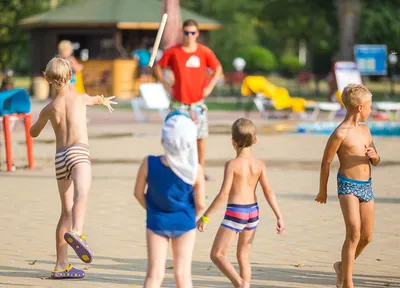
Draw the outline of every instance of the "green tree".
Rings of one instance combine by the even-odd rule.
[[[259,23],[256,12],[261,6],[259,1],[250,2],[241,0],[190,0],[180,0],[182,7],[190,9],[199,13],[216,19],[224,25],[222,30],[214,31],[210,32],[209,46],[216,54],[224,68],[225,71],[233,70],[232,63],[233,59],[240,56],[243,56],[248,46],[257,45],[259,42],[256,29]]]
[[[270,50],[258,45],[256,46],[251,46],[246,49],[244,56],[246,63],[246,70],[251,71],[257,72],[258,71],[262,71],[268,73],[272,71],[277,68],[277,61],[275,56]]]
[[[17,70],[27,72],[29,65],[30,40],[28,36],[28,32],[20,27],[18,24],[22,19],[49,10],[52,4],[54,6],[59,6],[71,3],[78,0],[10,0],[0,1],[0,69],[9,68],[13,68]]]
[[[280,59],[280,65],[279,63],[280,70],[283,76],[292,77],[294,76],[303,68],[299,61],[298,57],[293,55],[282,55]]]
[[[386,44],[389,51],[395,51],[399,52],[400,46],[400,9],[399,4],[391,1],[382,1],[378,2],[372,1],[366,1],[363,6],[360,29],[358,37],[358,42],[364,44]]]

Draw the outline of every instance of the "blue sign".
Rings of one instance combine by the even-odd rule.
[[[386,45],[355,45],[354,49],[354,53],[355,61],[359,70],[361,75],[387,75],[387,49]]]

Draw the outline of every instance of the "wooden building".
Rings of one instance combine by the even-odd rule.
[[[42,14],[36,15],[22,20],[20,25],[30,30],[32,45],[32,77],[41,75],[48,61],[57,54],[58,43],[62,40],[69,40],[77,46],[74,55],[78,60],[82,50],[87,49],[90,59],[84,62],[83,79],[86,91],[90,94],[102,93],[106,95],[115,95],[120,98],[129,98],[138,94],[138,68],[137,61],[132,58],[131,52],[138,47],[143,39],[147,39],[147,45],[151,46],[154,42],[161,17],[162,3],[156,0],[82,0],[75,3],[57,8]],[[198,22],[201,33],[199,38],[199,42],[207,42],[208,31],[222,28],[219,22],[183,8],[181,8],[182,19],[192,18]]]

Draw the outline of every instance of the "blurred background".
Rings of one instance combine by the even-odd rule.
[[[214,105],[221,109],[237,109],[236,100],[241,94],[241,84],[246,75],[261,74],[275,85],[286,88],[291,95],[318,100],[331,101],[335,88],[333,66],[336,61],[353,61],[357,63],[364,83],[373,91],[375,101],[382,100],[398,101],[400,92],[396,70],[400,72],[397,54],[400,44],[400,1],[392,0],[185,0],[9,0],[0,2],[0,65],[2,90],[17,87],[26,88],[36,99],[43,100],[54,95],[43,79],[41,74],[49,60],[58,53],[59,43],[63,40],[71,41],[73,55],[84,69],[78,74],[77,85],[90,94],[116,95],[120,99],[130,99],[139,95],[139,85],[144,82],[155,82],[153,75],[140,75],[138,51],[151,49],[155,38],[162,13],[171,8],[169,21],[174,20],[173,14],[177,14],[176,30],[183,19],[192,18],[199,22],[201,33],[199,41],[209,46],[216,54],[223,66],[224,75],[209,100],[211,109]],[[369,59],[356,59],[355,48],[361,44],[375,44],[382,48],[380,57],[384,64],[368,64]],[[171,37],[171,29],[167,29],[164,37]],[[160,47],[159,58],[165,45],[165,40]]]

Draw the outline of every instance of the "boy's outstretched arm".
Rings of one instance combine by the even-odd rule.
[[[116,102],[111,100],[115,98],[115,96],[107,97],[102,96],[104,95],[96,96],[90,96],[86,94],[83,94],[83,98],[85,103],[85,105],[90,106],[99,105],[103,105],[107,107],[111,113],[114,109],[111,106],[111,104],[119,104]]]
[[[282,234],[284,230],[284,227],[283,218],[278,205],[275,194],[270,187],[269,181],[266,174],[266,167],[264,163],[262,170],[261,176],[259,181],[265,197],[268,203],[276,217],[277,221],[277,230],[278,234]]]
[[[138,201],[143,208],[146,209],[145,188],[147,183],[148,165],[148,157],[146,157],[142,162],[137,174],[135,186],[134,191],[134,196]]]
[[[327,199],[327,186],[329,175],[330,169],[330,165],[334,158],[339,148],[345,137],[345,134],[337,130],[336,130],[329,138],[324,151],[323,158],[321,164],[320,173],[320,177],[319,192],[315,199],[316,202],[322,203],[326,203]]]
[[[30,136],[34,138],[38,136],[46,125],[48,120],[49,120],[50,110],[50,108],[46,106],[46,107],[43,108],[39,115],[39,117],[37,121],[31,126],[30,131]]]
[[[203,217],[199,219],[197,223],[197,228],[198,226],[199,231],[203,232],[204,230],[204,223],[205,223],[203,218],[204,216],[208,221],[208,217],[214,213],[222,203],[224,203],[229,195],[232,186],[233,178],[233,168],[230,161],[228,161],[225,165],[224,175],[224,179],[219,193],[215,198],[209,207],[203,215]]]
[[[199,165],[198,168],[198,173],[195,185],[194,186],[194,197],[196,212],[196,216],[199,216],[202,211],[204,210],[205,206],[205,179],[203,169],[201,165]]]

